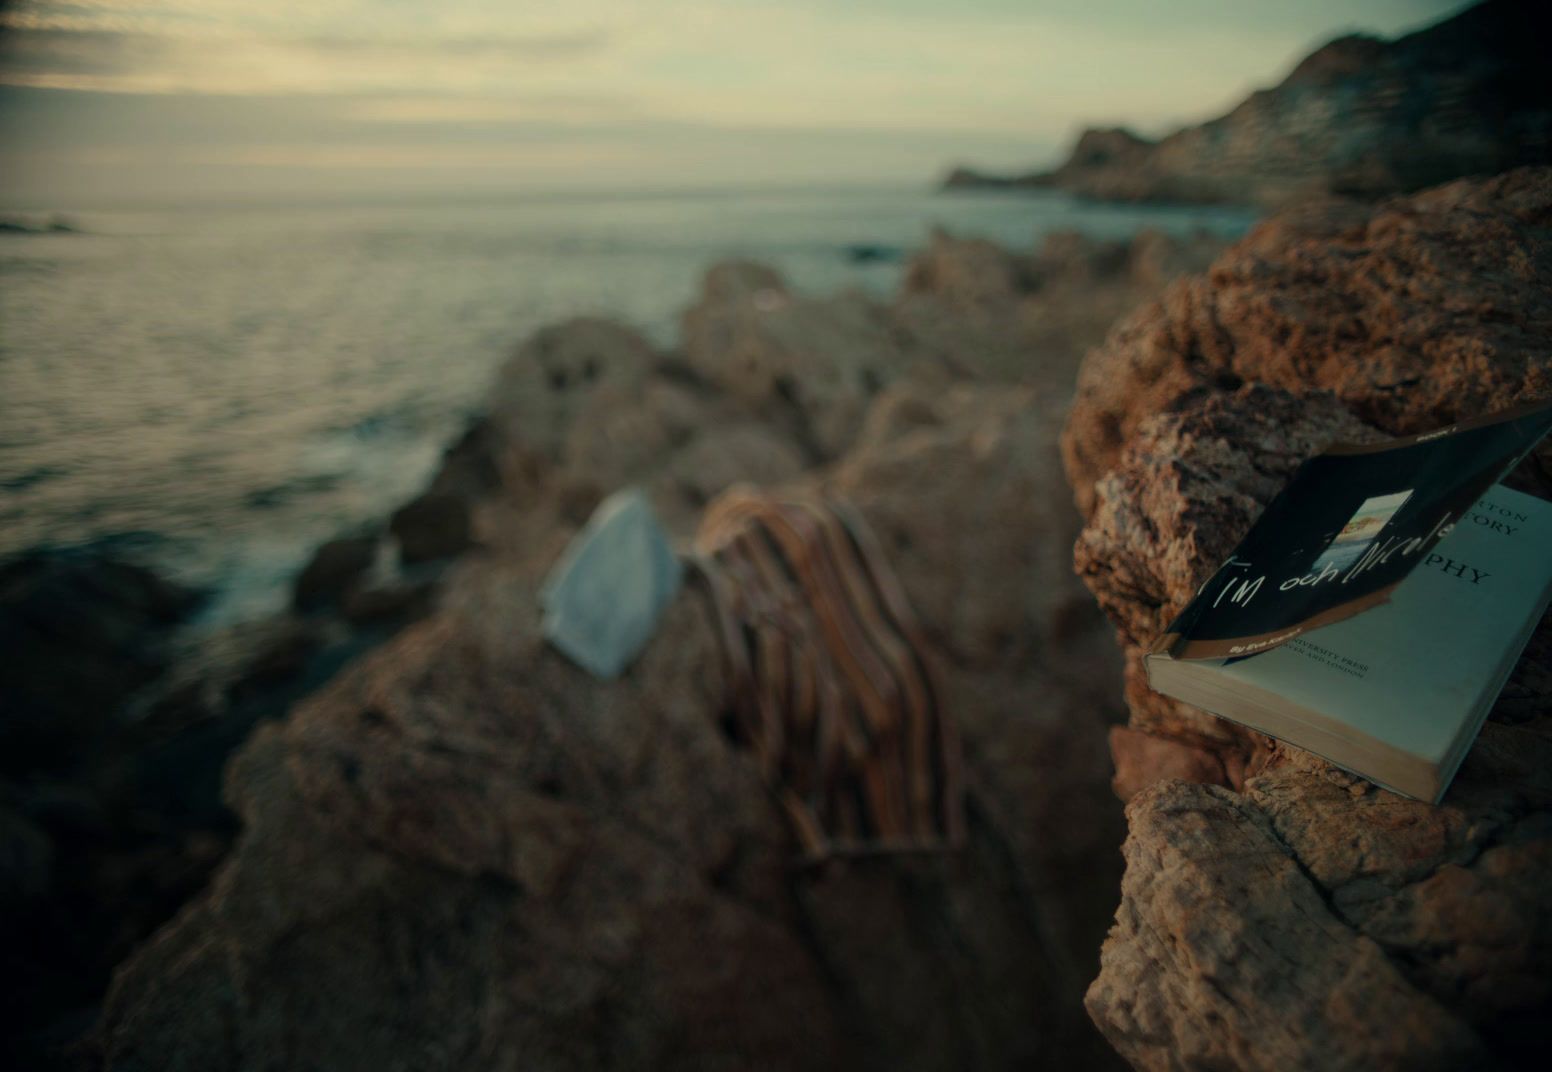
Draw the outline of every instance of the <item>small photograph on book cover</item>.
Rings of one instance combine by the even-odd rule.
[[[1344,570],[1358,560],[1365,550],[1377,540],[1387,524],[1412,495],[1412,489],[1397,492],[1365,499],[1336,535],[1326,549],[1311,566],[1311,572],[1321,573],[1327,569]]]

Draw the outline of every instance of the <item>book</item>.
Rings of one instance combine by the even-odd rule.
[[[1150,688],[1321,755],[1342,768],[1404,795],[1435,802],[1441,799],[1552,597],[1552,504],[1496,484],[1552,427],[1552,405],[1543,404],[1384,444],[1335,445],[1306,463],[1145,657]]]

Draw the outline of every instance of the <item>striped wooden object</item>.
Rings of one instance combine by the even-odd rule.
[[[881,852],[930,851],[956,847],[964,834],[959,737],[944,713],[930,653],[905,596],[867,524],[842,501],[780,500],[737,487],[717,498],[706,510],[689,560],[711,597],[722,640],[731,706],[742,741],[752,748],[808,859]]]

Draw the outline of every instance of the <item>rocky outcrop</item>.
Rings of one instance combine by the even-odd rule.
[[[449,572],[437,609],[248,742],[227,773],[227,794],[245,829],[213,885],[119,971],[98,1038],[108,1067],[242,1067],[302,1061],[333,1067],[495,1067],[519,1053],[524,1067],[1006,1067],[1034,1060],[1114,1064],[1079,1003],[1116,890],[1120,823],[1103,746],[1119,666],[1102,621],[1059,555],[1078,532],[1055,441],[1065,392],[969,381],[892,306],[794,296],[770,270],[738,263],[714,270],[686,320],[683,352],[661,353],[635,332],[601,320],[578,320],[538,332],[502,370],[480,433],[488,487],[472,500],[471,531],[483,549]],[[723,730],[726,698],[711,610],[694,584],[680,591],[641,658],[615,682],[596,682],[541,642],[537,591],[545,572],[604,493],[638,483],[672,531],[688,535],[706,501],[740,479],[845,494],[870,521],[943,662],[943,703],[964,734],[969,834],[960,854],[851,860],[798,870],[792,840],[750,754]],[[947,320],[954,297],[932,282],[911,295]]]
[[[1543,622],[1442,806],[1406,800],[1344,773],[1317,758],[1148,691],[1140,654],[1227,554],[1302,459],[1329,443],[1412,431],[1552,392],[1552,361],[1537,348],[1550,316],[1552,171],[1523,170],[1489,181],[1457,183],[1368,211],[1338,202],[1271,219],[1201,275],[1135,314],[1086,360],[1064,443],[1067,467],[1088,522],[1075,546],[1075,566],[1116,627],[1125,658],[1129,725],[1111,729],[1117,793],[1129,799],[1123,899],[1086,1004],[1104,1035],[1138,1068],[1448,1068],[1540,1064],[1538,1032],[1552,999],[1544,920],[1552,871],[1552,788],[1544,763],[1552,742],[1552,617]],[[1546,494],[1552,472],[1545,451],[1520,469],[1517,480]]]
[[[293,601],[298,609],[311,609],[338,600],[354,588],[373,563],[377,553],[377,539],[369,536],[348,536],[330,540],[319,546],[308,563],[298,575],[293,587]]]
[[[166,670],[170,656],[167,643],[170,631],[198,603],[198,594],[140,565],[84,551],[30,552],[0,564],[0,692],[5,698],[4,716],[0,718],[0,772],[65,768],[90,756],[128,696]]]
[[[914,357],[908,342],[892,332],[887,315],[878,305],[857,294],[818,299],[792,294],[775,272],[758,265],[728,262],[707,273],[701,301],[689,309],[683,317],[684,363],[699,379],[750,410],[778,414],[810,462],[829,460],[845,451],[872,395],[907,371]]]
[[[1039,387],[1043,393],[1065,397],[1070,392],[1081,355],[1102,340],[1114,321],[1182,275],[1203,270],[1223,248],[1224,242],[1202,231],[1181,237],[1146,228],[1127,240],[1103,240],[1072,231],[1049,232],[1033,250],[1008,250],[986,240],[957,238],[936,230],[927,247],[908,261],[900,295],[893,307],[894,330],[925,355],[932,355],[955,375],[1015,380]]]
[[[1121,449],[1144,421],[1192,387],[1224,391],[1253,380],[1294,390],[1328,389],[1358,418],[1393,435],[1418,432],[1552,391],[1552,365],[1544,343],[1552,324],[1552,169],[1528,167],[1489,180],[1454,183],[1371,209],[1347,201],[1320,202],[1270,218],[1214,263],[1208,273],[1176,283],[1158,301],[1137,310],[1083,363],[1063,451],[1082,511],[1093,511],[1095,481],[1115,467]],[[1552,490],[1552,454],[1542,450],[1542,490]]]
[[[1409,191],[1462,176],[1491,174],[1520,165],[1552,163],[1552,92],[1542,74],[1539,47],[1548,25],[1538,7],[1509,0],[1489,0],[1433,26],[1389,42],[1361,35],[1337,38],[1308,56],[1278,85],[1254,93],[1226,115],[1151,142],[1122,129],[1085,130],[1068,159],[1052,172],[1002,179],[956,171],[954,186],[988,185],[1052,186],[1102,200],[1280,204],[1311,193],[1374,197]]]
[[[1089,958],[1113,896],[1115,872],[1082,856],[1119,830],[1113,810],[1091,824],[1037,810],[1063,808],[1054,788],[1070,775],[1076,800],[1103,780],[1103,755],[1068,732],[1114,709],[1112,654],[1096,630],[1091,606],[1056,554],[1077,534],[1050,438],[1080,356],[1124,303],[1155,294],[1170,276],[1208,259],[1215,242],[1145,233],[1132,242],[1095,242],[1073,234],[1052,235],[1038,250],[1002,253],[985,244],[938,235],[896,301],[797,296],[773,270],[735,263],[714,270],[685,320],[697,348],[661,351],[629,328],[591,318],[538,331],[501,371],[486,412],[453,443],[415,505],[369,530],[323,545],[295,582],[292,612],[180,641],[172,661],[157,655],[126,718],[108,716],[126,697],[80,707],[79,741],[101,761],[54,777],[30,768],[0,788],[0,899],[14,896],[12,961],[32,983],[10,1010],[26,1062],[80,1032],[100,998],[109,969],[206,883],[237,831],[221,801],[220,768],[247,735],[407,623],[430,614],[462,573],[517,568],[536,574],[606,493],[629,484],[645,485],[670,529],[687,537],[708,501],[739,480],[769,486],[806,478],[826,458],[843,486],[921,547],[894,551],[923,562],[915,585],[940,625],[935,639],[975,662],[954,674],[984,724],[978,735],[992,777],[980,800],[1025,857],[1095,877],[1084,905],[1066,918],[1066,894],[1037,892],[1058,924],[1049,940],[1068,966]],[[951,520],[960,513],[997,525],[1001,543],[964,541]],[[977,505],[978,491],[999,469],[1020,496]],[[766,372],[746,383],[730,373],[719,348],[727,346]],[[1087,970],[1061,968],[1067,1024]],[[1071,667],[1059,678],[1021,679],[1017,660]],[[1026,867],[1018,881],[1044,892],[1053,880]],[[974,475],[962,488],[934,477],[940,467]],[[975,278],[991,262],[1012,266],[1010,279]],[[1009,567],[1034,580],[1028,588],[1001,583]],[[1048,826],[1076,832],[1070,841],[1033,834]],[[1065,757],[1058,772],[1028,758],[1045,754]],[[1039,408],[1045,433],[1015,416]],[[961,1005],[943,1024],[982,1015]],[[1083,674],[1102,685],[1090,696]]]

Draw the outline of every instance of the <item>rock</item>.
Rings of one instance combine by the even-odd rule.
[[[1028,261],[985,239],[956,239],[940,228],[934,228],[927,249],[911,257],[904,273],[902,288],[905,295],[931,294],[958,311],[973,315],[989,315],[1007,311],[1007,307],[1032,288]]]
[[[1338,1069],[1483,1067],[1488,1054],[1472,1029],[1409,980],[1376,940],[1343,923],[1260,808],[1223,789],[1168,780],[1143,793],[1129,806],[1123,903],[1102,957],[1102,972],[1087,994],[1088,1009],[1107,1037],[1135,1068]]]
[[[1071,546],[1080,522],[1067,500],[1055,444],[1057,417],[1028,390],[962,385],[947,392],[901,386],[884,393],[876,410],[897,413],[910,402],[931,416],[886,435],[870,419],[870,447],[845,459],[822,482],[826,492],[850,499],[869,519],[934,643],[972,665],[1011,665],[1038,659],[1041,645],[1055,640],[1059,605],[1079,589],[1071,582],[1069,565],[1046,548]]]
[[[678,590],[683,570],[643,492],[628,488],[603,501],[551,571],[539,598],[544,612],[542,628],[545,639],[582,668],[602,679],[614,679],[633,661],[652,636],[657,621]]]
[[[502,475],[500,469],[500,442],[490,420],[483,416],[470,422],[461,436],[445,450],[440,466],[429,487],[436,491],[461,494],[472,499],[492,492],[500,486]]]
[[[433,605],[438,586],[437,578],[422,578],[413,580],[400,580],[354,590],[345,599],[342,610],[347,621],[354,625],[363,626],[389,621],[406,621],[423,616]]]
[[[907,370],[914,355],[901,349],[883,312],[859,294],[819,300],[792,295],[778,275],[762,266],[733,262],[715,267],[707,274],[701,300],[683,315],[684,362],[703,381],[755,413],[779,421],[796,438],[812,463],[832,458],[846,450],[872,396]]]
[[[1080,358],[1103,338],[1117,317],[1156,295],[1177,276],[1204,268],[1223,247],[1222,241],[1204,233],[1177,237],[1147,228],[1128,240],[1100,240],[1072,231],[1049,232],[1031,253],[1008,252],[981,240],[956,238],[938,229],[928,248],[909,260],[900,297],[891,310],[897,333],[914,352],[932,356],[955,376],[1015,380],[1036,386],[1044,394],[1069,394]]]
[[[524,545],[536,520],[535,503],[548,501],[570,524],[580,524],[608,492],[630,485],[644,486],[668,529],[681,535],[692,532],[702,506],[736,479],[775,481],[801,473],[810,461],[797,439],[790,409],[759,410],[728,396],[677,356],[659,353],[638,333],[603,320],[576,320],[539,331],[502,369],[487,418],[492,451],[499,460],[501,494],[486,498],[481,532],[494,548]],[[706,292],[722,298],[768,291],[776,274],[758,266],[733,262],[708,272]]]
[[[375,561],[378,544],[376,537],[338,537],[321,544],[296,579],[293,590],[293,604],[300,609],[313,609],[338,600],[352,588]]]
[[[234,672],[227,677],[225,685],[230,695],[240,698],[252,695],[299,677],[313,657],[320,652],[326,641],[324,631],[303,618],[276,618],[263,627],[246,631],[251,645]]]
[[[700,430],[675,451],[658,481],[660,485],[670,483],[686,505],[696,511],[735,483],[742,481],[765,485],[776,484],[790,479],[805,469],[805,457],[791,438],[770,427],[751,421],[737,421]]]
[[[1304,459],[1332,442],[1373,440],[1378,434],[1350,415],[1330,394],[1297,395],[1252,383],[1232,393],[1192,392],[1173,402],[1174,410],[1145,421],[1122,452],[1117,469],[1096,484],[1094,511],[1074,546],[1074,567],[1116,627],[1126,662],[1125,685],[1133,728],[1186,745],[1207,749],[1209,754],[1186,762],[1195,773],[1220,772],[1223,784],[1237,784],[1247,769],[1266,757],[1266,739],[1149,690],[1142,658],[1149,645],[1185,607],[1201,585],[1234,548],[1260,512]],[[1137,745],[1127,738],[1128,752],[1117,756],[1117,786],[1129,796],[1150,779],[1135,763]],[[1178,758],[1160,766],[1152,778],[1182,774]]]
[[[1138,309],[1084,362],[1062,450],[1081,510],[1092,512],[1094,482],[1115,466],[1119,450],[1143,422],[1193,386],[1230,391],[1243,382],[1260,382],[1298,391],[1328,389],[1361,420],[1394,435],[1420,432],[1552,391],[1552,361],[1541,342],[1552,329],[1552,168],[1517,170],[1493,179],[1455,183],[1370,210],[1348,202],[1313,205],[1270,218],[1216,261],[1208,273],[1176,283],[1158,301]],[[1552,450],[1541,448],[1540,477],[1526,488],[1552,493]]]
[[[1052,172],[1001,179],[955,174],[956,184],[1054,186],[1090,198],[1123,201],[1232,202],[1275,205],[1315,193],[1372,197],[1412,191],[1461,176],[1491,174],[1521,165],[1552,163],[1552,93],[1540,71],[1544,19],[1537,7],[1508,0],[1488,0],[1427,28],[1389,42],[1356,34],[1335,39],[1305,58],[1279,85],[1253,93],[1226,115],[1150,142],[1122,129],[1084,130],[1068,159]]]
[[[5,698],[5,715],[0,720],[0,770],[11,772],[60,767],[83,757],[101,742],[129,697],[163,672],[168,664],[167,634],[198,603],[198,594],[138,565],[88,553],[39,550],[13,558],[0,568],[0,692]]]
[[[1298,751],[1148,691],[1139,658],[1144,644],[1189,600],[1200,580],[1237,540],[1305,453],[1329,437],[1364,430],[1328,395],[1296,396],[1258,385],[1230,394],[1197,393],[1142,426],[1122,453],[1118,470],[1097,485],[1097,507],[1074,552],[1081,572],[1113,619],[1126,646],[1130,728],[1112,730],[1117,792],[1132,796],[1124,899],[1087,1004],[1101,1030],[1136,1067],[1326,1067],[1337,1053],[1349,1068],[1389,1065],[1448,1068],[1518,1060],[1552,993],[1552,973],[1517,951],[1544,940],[1537,929],[1552,871],[1552,794],[1536,757],[1552,747],[1552,729],[1544,718],[1516,727],[1488,725],[1441,808],[1401,799]],[[1552,678],[1551,617],[1518,681]],[[1181,778],[1239,788],[1244,795],[1179,782]]]
[[[400,560],[408,565],[459,555],[474,545],[470,501],[462,495],[448,491],[430,490],[410,501],[392,515],[389,522],[389,529],[398,542]]]
[[[536,616],[540,576],[570,532],[550,498],[486,506],[527,520],[450,577],[439,609],[366,657],[279,723],[260,729],[228,769],[228,794],[244,832],[215,883],[119,970],[98,1037],[108,1068],[176,1064],[229,1068],[301,1060],[349,1070],[411,1059],[419,1068],[489,1066],[516,1052],[532,1067],[1006,1067],[1039,1059],[1113,1065],[1078,1004],[1114,892],[1120,826],[1102,745],[1115,659],[1100,624],[1074,617],[1047,588],[1073,593],[1076,579],[1051,571],[1033,541],[1076,527],[1055,456],[1054,424],[1030,395],[967,389],[954,396],[918,389],[932,419],[905,427],[875,421],[876,437],[828,475],[801,478],[853,498],[879,533],[918,612],[964,640],[943,646],[945,703],[965,733],[970,832],[962,855],[845,860],[820,871],[793,871],[793,843],[750,755],[724,734],[721,650],[701,592],[681,590],[630,672],[607,684],[582,673],[544,643]],[[664,468],[681,448],[670,443],[649,468]]]
[[[660,358],[641,334],[621,325],[601,319],[579,318],[541,329],[525,342],[501,368],[489,400],[488,427],[496,441],[503,483],[509,488],[520,487],[548,472],[562,457],[566,431],[574,420],[578,406],[600,387],[610,386],[625,396],[636,396]]]
[[[1545,298],[1552,268],[1552,172],[1542,169],[1447,186],[1370,210],[1332,203],[1273,218],[1214,265],[1123,325],[1086,362],[1063,448],[1087,523],[1074,548],[1075,567],[1115,626],[1125,659],[1129,725],[1111,730],[1117,793],[1130,798],[1123,898],[1086,1005],[1104,1035],[1138,1068],[1531,1067],[1541,1064],[1540,1026],[1552,999],[1545,890],[1552,879],[1552,720],[1552,615],[1542,623],[1441,806],[1394,796],[1301,751],[1148,691],[1140,654],[1229,552],[1301,460],[1335,440],[1365,440],[1444,423],[1552,391],[1548,360],[1532,342],[1552,312]],[[1548,488],[1546,453],[1519,470],[1522,485]]]

